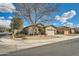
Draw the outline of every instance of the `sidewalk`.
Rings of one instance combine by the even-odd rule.
[[[45,39],[47,40],[43,39],[45,40],[40,39],[42,40],[15,40],[2,38],[0,40],[0,54],[5,54],[9,52],[20,50],[22,49],[35,47],[44,45],[48,44],[55,43],[66,40],[75,39],[73,38],[78,38],[79,36],[79,35],[73,36],[69,36],[59,35],[58,34],[59,38]]]

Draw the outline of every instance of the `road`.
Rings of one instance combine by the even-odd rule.
[[[1,33],[0,31],[0,38],[7,37],[5,36],[10,36],[10,33],[5,32]]]
[[[4,56],[79,56],[79,38],[76,38],[76,39],[64,41],[56,43],[46,45],[32,48],[20,50],[20,51],[11,52],[7,54],[1,55]]]

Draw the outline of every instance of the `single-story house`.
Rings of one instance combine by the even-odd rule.
[[[32,25],[28,26],[23,29],[24,33],[28,35],[55,35],[57,31],[55,26],[49,25],[51,26],[45,26],[41,24],[37,24],[39,25]]]
[[[55,26],[47,26],[45,29],[46,36],[47,35],[55,35],[57,31]]]
[[[24,34],[30,35],[37,34],[38,30],[38,27],[33,25],[31,25],[29,26],[24,28],[23,31],[26,33]],[[35,32],[36,30],[36,34]]]
[[[64,27],[58,27],[57,30],[57,34],[66,34],[64,35],[73,34],[75,32],[73,28],[62,26]]]
[[[36,35],[45,34],[44,30],[45,31],[46,30],[42,27],[45,27],[41,24],[36,24],[38,25],[32,25],[28,26],[23,29],[24,33],[28,35]]]

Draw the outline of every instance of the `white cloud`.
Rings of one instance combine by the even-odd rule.
[[[66,23],[62,25],[64,26],[71,27],[71,28],[74,27],[73,23],[69,22]]]
[[[76,11],[75,10],[71,10],[67,12],[66,12],[60,16],[56,16],[55,19],[60,21],[60,22],[64,23],[68,22],[66,21],[69,20],[75,16],[76,15]]]
[[[11,12],[11,13],[15,10],[15,6],[11,3],[0,3],[0,12]]]
[[[74,27],[78,27],[79,29],[79,24],[78,24]]]
[[[11,21],[9,20],[0,20],[0,27],[10,28],[10,25]]]
[[[12,19],[14,17],[10,16],[9,15],[8,19]]]

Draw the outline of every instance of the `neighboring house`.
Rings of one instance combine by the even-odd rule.
[[[73,29],[75,29],[75,33],[78,34],[79,34],[79,27],[75,28]]]
[[[66,34],[64,35],[73,34],[75,32],[73,28],[62,26],[64,27],[58,27],[57,30],[57,34]]]
[[[57,31],[56,28],[57,27],[51,26],[47,26],[45,29],[46,36],[47,35],[55,35]]]

